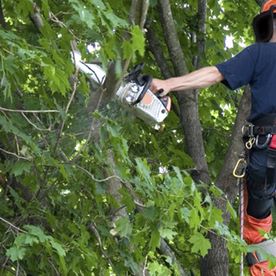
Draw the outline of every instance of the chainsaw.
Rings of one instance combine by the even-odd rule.
[[[153,78],[147,75],[142,75],[143,64],[139,64],[132,69],[124,78],[120,86],[116,92],[117,99],[126,107],[131,111],[139,118],[148,123],[157,127],[167,117],[171,107],[171,98],[167,96],[161,98],[158,94],[154,94],[150,89],[150,86]],[[91,79],[100,85],[103,85],[106,75],[105,71],[98,65],[86,63],[81,60],[81,56],[79,52],[75,51],[73,53],[74,57],[74,61],[77,67],[81,71],[87,74],[89,77]]]

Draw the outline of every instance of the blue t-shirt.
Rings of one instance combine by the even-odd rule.
[[[233,90],[245,85],[250,84],[252,95],[252,104],[250,117],[247,120],[252,121],[270,113],[276,113],[276,43],[256,43],[246,48],[237,55],[227,61],[217,65],[216,66],[224,77],[223,83],[228,87]]]

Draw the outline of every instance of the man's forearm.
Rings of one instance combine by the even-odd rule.
[[[223,80],[223,76],[222,75],[215,66],[211,66],[209,67],[205,67],[186,75],[179,77],[171,78],[167,80],[171,91],[177,91],[191,89],[203,88],[208,87]]]

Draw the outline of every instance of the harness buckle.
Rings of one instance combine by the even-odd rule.
[[[250,123],[248,123],[242,126],[242,134],[243,136],[254,137],[254,125]]]
[[[247,163],[245,159],[244,158],[240,158],[237,162],[233,171],[233,176],[237,178],[243,178],[245,175],[246,174],[245,169],[247,165]]]

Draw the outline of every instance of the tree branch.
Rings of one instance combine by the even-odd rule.
[[[224,191],[228,198],[232,204],[237,195],[238,190],[238,186],[236,184],[236,179],[233,175],[233,169],[237,161],[240,157],[241,153],[245,152],[242,139],[242,132],[241,130],[249,114],[250,110],[250,90],[247,86],[241,99],[239,108],[235,123],[230,140],[231,141],[226,155],[224,160],[224,164],[216,181],[216,185]],[[204,271],[204,276],[215,276],[224,275],[225,269],[224,271],[223,265],[228,267],[228,258],[227,253],[225,248],[226,246],[225,240],[223,238],[213,234],[210,231],[208,235],[213,245],[217,245],[210,250],[209,250],[208,254],[203,260],[201,264],[201,271]],[[224,211],[224,221],[227,225],[229,222],[229,215],[226,211],[226,202],[220,198],[216,198],[215,201],[215,206],[220,209]]]
[[[216,185],[222,189],[228,196],[230,202],[233,202],[237,194],[238,188],[235,184],[236,180],[232,173],[236,163],[240,157],[240,154],[244,152],[244,147],[242,137],[242,128],[246,120],[249,115],[251,107],[251,93],[248,85],[245,89],[239,105],[238,112],[234,126],[232,132],[230,140],[231,141],[226,155],[224,160],[224,164],[216,181]]]
[[[6,29],[7,25],[5,19],[3,9],[2,0],[0,0],[0,23],[3,28]]]
[[[184,131],[186,146],[188,154],[191,156],[196,166],[195,174],[193,176],[196,182],[200,180],[206,183],[210,183],[210,176],[209,176],[207,163],[205,157],[205,152],[203,142],[201,127],[198,111],[198,93],[191,90],[176,93],[177,98],[180,108],[180,118],[182,127]],[[159,0],[159,6],[162,25],[164,29],[164,34],[176,75],[188,74],[188,70],[185,62],[184,57],[178,37],[173,17],[169,0]],[[198,138],[195,141],[194,137]]]
[[[34,13],[30,14],[30,17],[34,25],[37,29],[39,32],[40,30],[43,26],[44,25],[43,20],[40,13],[40,9],[38,5],[35,2],[33,5],[33,12]]]
[[[198,52],[196,60],[195,67],[196,68],[198,69],[200,67],[202,56],[204,55],[205,49],[205,44],[206,26],[207,6],[207,0],[198,0],[198,38],[197,42]]]
[[[14,229],[19,232],[26,233],[28,233],[26,231],[21,229],[5,219],[1,217],[0,216],[0,221],[1,221],[8,225]]]
[[[147,19],[146,26],[147,31],[146,33],[146,37],[148,41],[149,48],[150,50],[153,54],[157,64],[160,69],[162,74],[165,79],[169,78],[172,76],[168,63],[165,58],[163,50],[160,43],[160,40],[157,38],[156,33],[152,24],[153,23],[148,20]]]
[[[55,110],[26,110],[12,109],[1,107],[0,106],[0,111],[8,112],[19,113],[58,113],[61,111]]]
[[[184,56],[179,39],[177,33],[171,9],[170,2],[169,0],[159,0],[159,4],[160,8],[159,8],[161,16],[162,25],[164,29],[164,36],[167,44],[171,59],[172,60],[176,75],[180,75],[187,74],[188,70],[185,62],[184,61]]]

